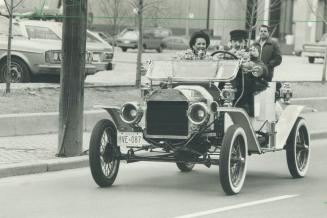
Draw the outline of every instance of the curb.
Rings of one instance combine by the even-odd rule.
[[[10,114],[0,115],[0,137],[14,136],[29,135],[50,134],[58,132],[59,124],[59,112],[49,112],[47,113],[37,113],[15,114]],[[92,110],[88,111],[84,111],[83,130],[87,132],[92,130],[97,121],[104,118],[111,119],[110,115],[104,110]]]
[[[39,161],[31,163],[25,163],[9,164],[0,166],[0,178],[32,174],[50,172],[63,170],[80,168],[89,166],[88,154],[83,156],[73,157],[66,158],[54,159]],[[317,140],[327,138],[327,130],[323,131],[312,132],[310,136],[312,140]]]
[[[35,162],[31,163],[25,163],[9,164],[1,166],[0,167],[0,178],[15,176],[23,175],[40,173],[56,171],[62,170],[79,168],[83,167],[87,167],[89,164],[88,160],[88,156],[81,156],[77,157],[73,157],[57,159],[45,160]]]

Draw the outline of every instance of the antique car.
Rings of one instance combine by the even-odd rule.
[[[143,102],[128,102],[119,107],[102,107],[111,115],[106,119],[100,120],[95,126],[92,132],[89,148],[89,162],[92,176],[96,183],[101,187],[111,186],[114,182],[118,172],[120,161],[124,160],[128,163],[140,161],[159,161],[175,163],[180,171],[187,172],[192,170],[195,164],[202,164],[208,167],[215,165],[219,166],[219,175],[222,188],[227,195],[238,194],[241,190],[246,176],[248,157],[252,155],[286,150],[287,164],[291,175],[295,178],[304,177],[308,169],[310,150],[310,135],[305,120],[299,115],[305,106],[287,105],[276,107],[277,103],[288,101],[291,95],[290,90],[281,87],[276,96],[276,82],[270,82],[268,88],[258,93],[254,93],[254,116],[249,116],[247,110],[237,103],[242,96],[244,84],[241,61],[235,57],[230,60],[185,60],[151,61],[148,67],[146,76],[149,80],[148,86],[143,87]],[[219,51],[212,54],[222,53]],[[241,79],[240,83],[235,81]]]

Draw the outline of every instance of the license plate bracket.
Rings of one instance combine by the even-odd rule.
[[[143,133],[139,132],[118,132],[117,137],[117,142],[118,146],[125,147],[141,147],[148,144],[143,138]]]

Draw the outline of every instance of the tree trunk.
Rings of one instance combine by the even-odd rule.
[[[139,32],[138,47],[137,59],[136,74],[136,79],[135,86],[138,88],[140,88],[141,82],[141,66],[143,47],[143,42],[142,38],[143,34],[143,0],[139,0],[138,9],[138,28]]]
[[[6,81],[6,93],[10,93],[11,74],[11,51],[12,37],[13,39],[12,33],[12,29],[13,11],[13,4],[14,4],[13,0],[11,0],[10,6],[9,9],[9,24],[8,37],[8,41],[7,58],[7,73],[5,77]]]
[[[61,86],[59,108],[59,133],[58,137],[59,141],[58,150],[58,156],[74,156],[81,155],[83,143],[83,117],[84,95],[85,58],[86,54],[86,38],[87,16],[87,0],[65,0],[63,7],[64,11],[63,30],[63,41],[62,46],[63,58],[60,82],[61,82]]]
[[[326,67],[327,63],[327,41],[326,43],[325,52],[324,59],[323,68],[322,77],[322,81],[325,82],[326,82],[326,77],[327,71]]]

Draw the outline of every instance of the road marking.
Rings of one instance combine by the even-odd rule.
[[[285,195],[281,196],[275,197],[259,200],[246,203],[239,204],[225,207],[214,209],[209,210],[195,213],[185,215],[174,217],[172,218],[191,218],[203,216],[230,210],[237,209],[250,206],[267,203],[277,201],[295,197],[299,196],[297,195]]]
[[[305,97],[301,98],[291,98],[291,100],[296,100],[294,101],[298,100],[300,101],[313,100],[327,100],[327,97]]]

